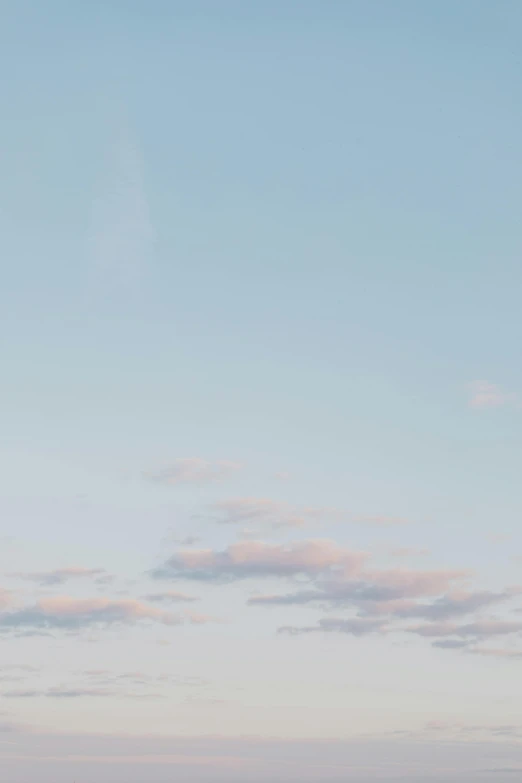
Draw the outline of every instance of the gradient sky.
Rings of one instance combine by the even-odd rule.
[[[117,783],[317,781],[508,781],[522,773],[522,532],[521,527],[522,375],[520,349],[522,154],[522,5],[515,0],[56,0],[5,2],[1,5],[0,60],[3,77],[0,196],[2,367],[0,607],[0,762],[9,783]]]

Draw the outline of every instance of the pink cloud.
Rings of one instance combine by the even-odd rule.
[[[113,600],[106,598],[76,599],[66,596],[43,598],[35,604],[12,611],[0,613],[0,627],[7,629],[79,629],[91,626],[103,626],[115,624],[131,624],[144,620],[148,620],[170,625],[178,624],[182,621],[180,617],[148,605],[137,600]]]
[[[367,554],[340,547],[330,540],[309,540],[285,545],[269,544],[257,541],[245,541],[234,544],[221,551],[216,551],[209,549],[201,550],[179,551],[151,574],[156,578],[185,578],[214,581],[241,579],[253,577],[276,576],[288,577],[299,574],[314,575],[324,574],[333,570],[346,575],[357,573],[366,559]]]
[[[471,392],[470,407],[477,409],[482,409],[498,407],[517,401],[517,395],[513,393],[508,393],[502,390],[499,386],[483,380],[481,381],[476,381],[471,384]]]
[[[425,570],[391,569],[379,571],[367,571],[367,577],[372,583],[400,591],[401,595],[416,596],[425,596],[438,595],[446,591],[456,582],[471,577],[470,571],[460,569]]]

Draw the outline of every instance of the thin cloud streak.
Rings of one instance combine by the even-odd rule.
[[[152,482],[169,486],[178,486],[186,484],[202,485],[224,480],[238,472],[243,466],[239,463],[227,460],[210,461],[197,457],[177,458],[170,466],[157,471],[145,473],[145,477]]]
[[[10,577],[35,582],[42,586],[50,586],[61,585],[70,580],[77,579],[92,579],[99,584],[106,584],[112,581],[114,578],[103,569],[99,568],[88,568],[72,566],[48,571],[34,572],[17,572],[9,574]]]
[[[194,602],[200,599],[196,596],[190,595],[182,592],[174,591],[168,591],[164,592],[147,594],[143,596],[143,600],[153,603],[170,604],[175,603]]]

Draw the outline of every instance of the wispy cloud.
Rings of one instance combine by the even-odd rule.
[[[90,627],[99,627],[122,624],[129,625],[148,620],[169,625],[174,625],[182,622],[182,618],[135,600],[111,600],[106,598],[76,599],[66,596],[41,599],[34,605],[10,611],[0,612],[0,629],[43,630],[47,629],[78,630]]]
[[[95,200],[93,207],[92,247],[96,272],[109,286],[134,284],[139,281],[150,260],[154,236],[149,211],[149,207],[143,184],[142,161],[137,145],[127,135],[121,137],[115,145],[108,161],[100,194]]]
[[[504,406],[510,404],[517,404],[519,401],[519,396],[512,392],[507,392],[497,385],[484,380],[472,382],[471,389],[470,406],[477,410]]]
[[[273,529],[294,528],[317,528],[345,523],[362,524],[370,526],[384,527],[408,524],[404,518],[387,515],[361,515],[337,508],[328,506],[299,506],[265,497],[233,497],[211,504],[209,511],[216,522],[224,524],[254,526],[254,532],[269,528]]]
[[[347,619],[339,618],[324,618],[319,621],[317,625],[313,626],[283,626],[278,629],[278,633],[286,633],[292,635],[297,635],[320,632],[326,633],[331,632],[347,634],[357,636],[362,636],[380,631],[384,628],[384,624],[383,620],[367,618],[351,618]]]
[[[311,516],[310,510],[304,509],[300,511],[288,504],[267,498],[243,497],[236,497],[214,503],[210,508],[217,522],[225,524],[256,524],[275,528],[282,527],[304,527]]]
[[[145,685],[149,686],[168,685],[173,685],[177,687],[196,688],[206,687],[210,684],[208,680],[197,676],[168,674],[170,673],[151,674],[140,670],[119,672],[105,669],[89,669],[78,672],[85,679],[90,683],[94,682],[96,687],[101,687],[102,685],[114,687],[123,682],[129,683],[133,685]]]
[[[118,690],[113,690],[106,688],[80,688],[60,686],[45,689],[23,690],[11,690],[2,692],[2,697],[10,699],[29,699],[40,698],[61,699],[65,700],[85,698],[118,698],[131,699],[154,698],[161,698],[161,693],[148,693]]]
[[[188,550],[181,550],[151,572],[152,576],[158,579],[186,579],[215,582],[223,582],[262,577],[327,574],[335,569],[343,573],[356,573],[366,558],[365,554],[337,546],[334,542],[326,540],[312,540],[284,545],[275,545],[257,541],[236,543],[221,551],[215,551],[210,549]]]
[[[477,639],[483,639],[522,632],[522,622],[518,622],[507,620],[499,620],[483,619],[461,625],[440,622],[406,628],[408,632],[427,637],[451,637]]]
[[[164,591],[166,592],[153,593],[143,596],[143,599],[149,602],[154,603],[170,604],[174,603],[193,602],[198,600],[198,597],[177,591]]]
[[[9,576],[23,580],[35,582],[42,586],[49,586],[62,585],[70,580],[81,579],[91,579],[100,584],[106,584],[114,579],[105,569],[97,568],[88,568],[72,566],[48,571],[32,572],[19,572],[11,573]]]
[[[470,653],[486,657],[491,657],[495,658],[519,660],[522,659],[522,648],[518,649],[514,648],[495,648],[476,646],[469,650]],[[441,646],[444,644],[449,644],[449,642],[435,642],[433,646]],[[466,642],[461,642],[462,645],[466,645]]]
[[[221,460],[211,461],[196,457],[177,458],[170,466],[158,471],[145,473],[145,478],[158,483],[173,486],[188,484],[206,484],[223,480],[237,473],[242,468],[241,464],[227,460]]]

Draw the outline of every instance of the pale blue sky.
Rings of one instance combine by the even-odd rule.
[[[6,635],[0,666],[35,665],[39,670],[0,670],[0,729],[11,781],[29,783],[42,763],[46,780],[141,781],[141,768],[111,761],[112,755],[153,754],[142,776],[154,783],[176,773],[200,783],[225,779],[315,779],[423,780],[434,753],[440,761],[437,783],[503,776],[499,769],[522,769],[518,649],[521,619],[517,594],[522,554],[520,460],[522,445],[522,373],[519,360],[521,257],[522,6],[515,1],[295,0],[113,0],[26,2],[3,3],[0,42],[4,108],[1,127],[0,228],[2,342],[1,539],[0,625]],[[316,773],[280,754],[305,738],[315,742]],[[243,735],[277,743],[261,753],[274,766],[261,769]],[[169,736],[177,753],[159,748],[145,749],[147,733]],[[69,753],[67,732],[74,732],[76,766],[41,758]],[[340,740],[338,765],[328,765],[321,739]],[[138,671],[142,693],[121,691],[125,673]],[[289,604],[246,605],[250,597],[292,596]],[[354,551],[369,553],[364,566],[341,575]],[[304,541],[316,540],[306,563],[291,573]],[[206,736],[214,736],[216,764],[204,764]],[[474,611],[447,612],[447,601],[470,601]],[[163,597],[167,590],[199,598],[194,602]],[[492,760],[473,761],[479,740]],[[171,570],[172,581],[154,579],[154,568]],[[324,629],[331,619],[364,625]],[[300,590],[326,591],[309,603]],[[419,626],[422,618],[458,627]],[[39,752],[28,731],[43,731]],[[361,584],[380,598],[360,598]],[[339,602],[336,589],[357,591]],[[362,760],[349,767],[354,746]],[[194,558],[205,558],[204,579]]]

